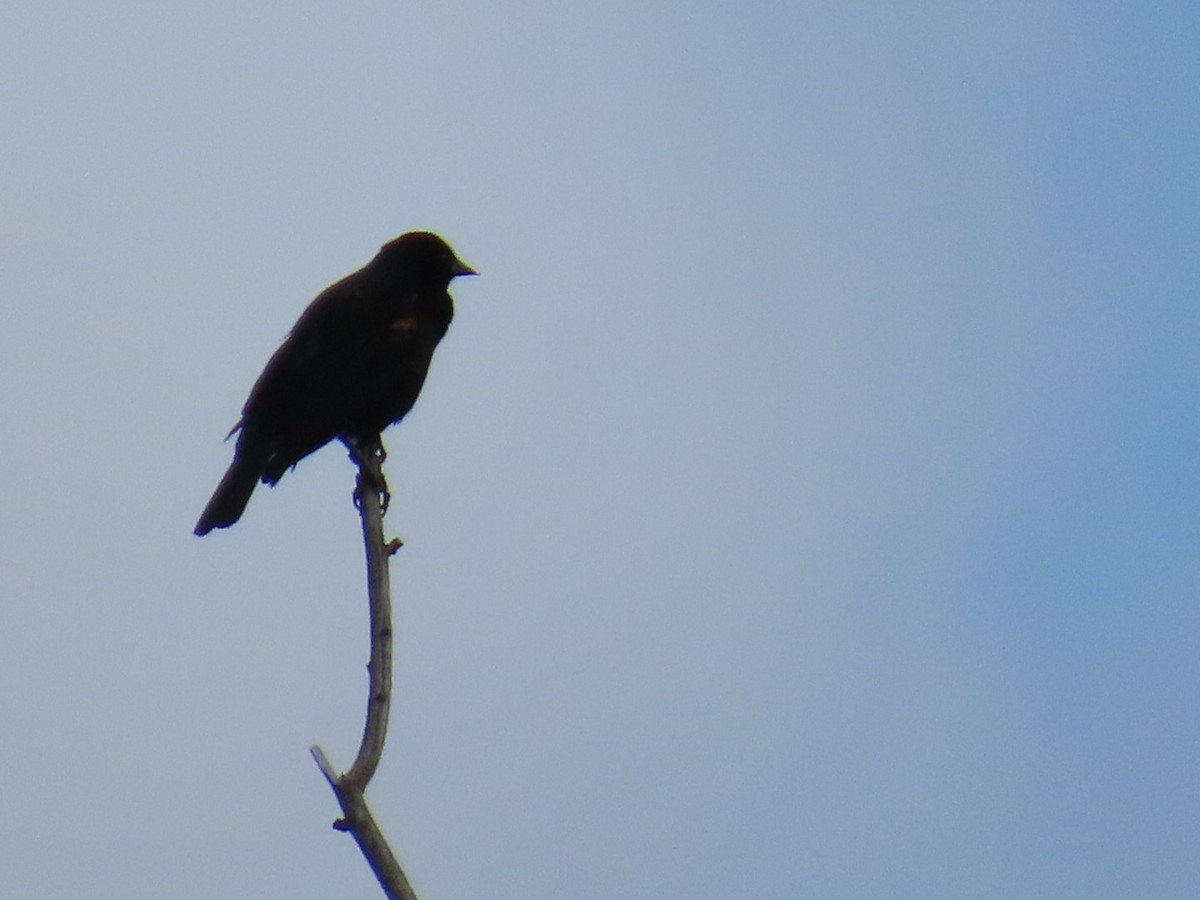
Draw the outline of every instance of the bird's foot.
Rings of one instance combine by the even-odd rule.
[[[390,505],[391,495],[381,474],[372,472],[366,469],[362,469],[358,476],[354,493],[354,504],[356,509],[361,510],[362,498],[369,492],[375,493],[378,497],[381,515],[386,515]]]
[[[386,453],[380,438],[378,436],[366,441],[357,438],[343,437],[342,441],[348,449],[350,458],[359,466],[359,472],[354,495],[355,507],[361,509],[361,500],[367,490],[378,495],[382,515],[386,513],[390,504],[391,494],[382,470],[382,464],[386,458]]]

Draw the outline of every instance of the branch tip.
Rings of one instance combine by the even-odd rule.
[[[326,779],[332,786],[337,784],[339,777],[331,763],[321,747],[318,745],[313,745],[310,749],[310,753],[313,757],[321,772]]]

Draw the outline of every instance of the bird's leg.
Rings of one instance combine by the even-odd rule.
[[[391,495],[381,468],[387,454],[379,435],[364,440],[358,437],[344,436],[340,438],[347,448],[351,459],[360,469],[355,491],[355,501],[356,507],[360,505],[361,492],[372,489],[379,495],[382,514],[387,512]]]
[[[376,468],[386,460],[387,454],[379,434],[364,439],[358,436],[342,435],[339,438],[349,451],[350,459],[360,467],[372,467],[373,461]]]

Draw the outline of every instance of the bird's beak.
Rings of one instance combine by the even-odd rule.
[[[471,276],[478,275],[477,271],[456,258],[452,270],[452,277],[463,276]]]

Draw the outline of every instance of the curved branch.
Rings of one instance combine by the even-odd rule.
[[[344,783],[364,789],[375,773],[383,752],[390,709],[392,678],[392,618],[388,561],[391,554],[383,539],[381,493],[386,495],[381,468],[382,446],[360,467],[355,490],[355,498],[360,510],[367,568],[371,646],[368,668],[369,690],[365,725],[360,747],[353,765],[342,777]]]
[[[379,764],[385,743],[391,696],[392,668],[392,644],[391,607],[388,559],[400,546],[399,539],[386,543],[383,537],[382,518],[388,494],[381,467],[385,454],[377,439],[370,447],[352,446],[351,453],[360,466],[354,496],[360,512],[366,554],[371,642],[370,659],[368,664],[369,688],[366,718],[360,747],[351,768],[339,777],[319,746],[312,747],[310,752],[332,788],[345,816],[333,824],[335,829],[348,832],[354,837],[389,900],[418,900],[366,804],[364,793]]]

